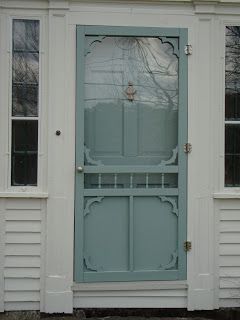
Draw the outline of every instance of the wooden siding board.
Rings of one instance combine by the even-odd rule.
[[[19,232],[7,232],[5,236],[5,243],[8,244],[12,244],[16,243],[21,244],[41,244],[41,235],[40,233],[26,232],[23,233]]]
[[[5,228],[4,209],[5,201],[6,200],[2,199],[0,201],[0,312],[3,312],[4,310],[4,260],[5,242]]]
[[[7,210],[5,220],[8,221],[25,221],[23,220],[30,221],[41,221],[41,212],[38,210],[34,210],[30,209],[32,210]]]
[[[18,302],[19,301],[15,302],[6,302],[4,303],[4,307],[5,311],[13,311],[30,310],[39,310],[40,306],[40,303],[38,302],[34,302],[24,301]]]
[[[9,268],[5,268],[4,274],[5,278],[31,278],[40,279],[40,271],[39,267],[32,268],[32,267],[17,268],[15,267],[11,268],[7,267]]]
[[[8,221],[6,224],[6,232],[41,232],[41,222],[39,221]]]
[[[5,310],[39,310],[40,306],[40,282],[41,252],[42,240],[41,242],[42,222],[42,216],[44,213],[45,207],[41,208],[41,202],[46,200],[32,199],[7,199],[5,202],[4,212],[5,224],[5,248],[4,252],[5,256],[4,263],[4,284],[5,288],[4,301],[4,306]]]
[[[5,268],[10,267],[23,267],[21,268],[33,267],[40,268],[41,259],[40,256],[17,256],[14,255],[10,256],[6,256],[5,259]]]
[[[11,243],[6,243],[5,246],[5,254],[9,256],[10,255],[31,255],[35,256],[39,255],[40,257],[40,249],[41,249],[39,244],[31,244]]]
[[[25,292],[19,291],[21,292],[13,291],[5,291],[5,302],[27,302],[25,301],[34,302],[39,302],[40,300],[40,291],[35,291]]]
[[[219,219],[220,223],[219,238],[219,251],[220,255],[219,260],[219,289],[220,287],[219,296],[219,303],[220,307],[239,307],[240,285],[240,201],[233,200],[231,201],[224,201],[219,209]]]
[[[40,210],[41,208],[41,200],[39,199],[7,199],[6,201],[6,205],[5,209],[8,210],[15,210],[19,211],[24,210],[22,211],[29,210]]]
[[[225,299],[220,298],[219,301],[220,307],[225,308],[239,308],[239,298]]]
[[[240,279],[240,269],[238,265],[237,267],[231,266],[221,266],[220,271],[220,277],[239,277]]]
[[[8,291],[18,291],[22,292],[27,291],[35,291],[40,290],[40,283],[39,279],[18,278],[17,278],[5,278],[5,290]]]
[[[220,237],[219,242],[221,244],[240,244],[240,232],[228,232],[224,233],[221,233],[219,239]]]

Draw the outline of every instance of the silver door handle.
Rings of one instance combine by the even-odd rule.
[[[82,166],[78,166],[77,169],[78,172],[80,173],[84,171]]]

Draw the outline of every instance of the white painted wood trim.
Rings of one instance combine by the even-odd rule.
[[[185,281],[146,281],[142,282],[122,282],[100,283],[74,283],[72,287],[73,291],[124,291],[128,290],[132,291],[145,290],[150,290],[173,289],[187,289],[188,287],[187,282]]]
[[[43,193],[35,192],[37,193],[31,192],[0,192],[0,198],[32,198],[47,198],[49,197],[48,193]]]
[[[240,199],[240,191],[235,191],[237,192],[231,191],[229,191],[224,192],[217,192],[213,194],[213,198],[216,199]]]
[[[73,49],[75,55],[75,47],[71,48],[69,45],[69,39],[68,10],[58,8],[49,10],[49,56],[48,81],[49,85],[48,104],[48,188],[50,196],[47,203],[46,228],[47,232],[46,236],[44,301],[41,305],[41,310],[48,313],[72,313],[73,309],[73,293],[71,287],[73,283],[73,258],[74,216],[74,200],[75,146],[74,142],[75,138],[75,96],[70,91],[69,84],[73,76],[75,65],[75,58],[72,59]],[[55,136],[56,129],[62,132],[61,136]]]
[[[46,102],[47,86],[46,75],[45,77],[47,67],[45,51],[46,43],[45,35],[46,27],[46,19],[44,14],[36,14],[28,15],[17,12],[14,12],[14,14],[10,14],[8,18],[8,35],[9,41],[8,45],[9,59],[8,86],[8,148],[7,152],[8,158],[7,168],[8,166],[7,182],[4,187],[6,191],[15,192],[19,192],[23,191],[30,192],[34,192],[37,188],[41,190],[46,187],[46,175],[43,175],[47,168],[47,152],[46,127],[47,121],[46,116],[47,112],[46,108],[47,106]],[[40,32],[39,37],[39,84],[38,88],[39,92],[38,99],[38,117],[13,117],[12,114],[12,28],[14,19],[37,20],[40,24],[39,28]],[[12,121],[13,119],[24,120],[38,120],[38,160],[37,183],[37,187],[23,186],[11,186],[11,159]]]

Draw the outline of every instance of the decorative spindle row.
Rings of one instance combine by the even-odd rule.
[[[151,188],[160,188],[164,189],[166,188],[173,187],[173,188],[177,187],[177,174],[171,174],[161,173],[156,175],[147,173],[143,173],[139,174],[135,173],[123,174],[117,173],[109,174],[100,173],[96,174],[85,174],[85,188],[95,188],[100,189],[107,188],[111,188],[115,189],[120,188],[142,188],[146,189]]]

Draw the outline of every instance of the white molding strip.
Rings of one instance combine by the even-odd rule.
[[[213,198],[216,199],[240,199],[240,190],[236,190],[236,192],[232,191],[233,192],[217,192],[213,194]]]
[[[173,289],[187,289],[188,287],[187,282],[185,281],[145,281],[143,282],[126,282],[96,283],[74,283],[72,287],[73,292],[74,291],[110,291],[123,291],[128,290],[132,291],[139,290],[150,290]]]
[[[33,193],[35,192],[0,192],[0,198],[34,198],[39,199],[44,198],[48,198],[48,193],[43,193],[39,192]]]

